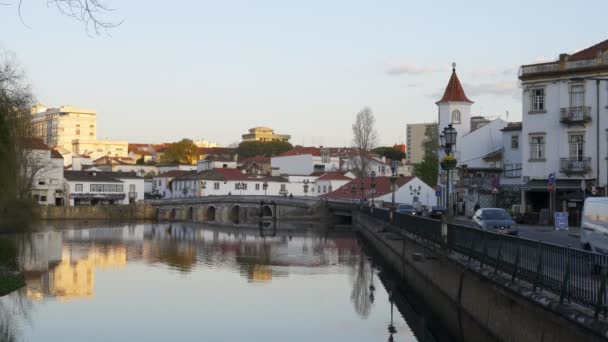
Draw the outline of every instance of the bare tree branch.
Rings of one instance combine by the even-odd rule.
[[[376,147],[378,140],[378,135],[375,126],[375,119],[370,108],[364,107],[357,115],[355,124],[352,125],[353,135],[353,144],[358,150],[358,154],[357,158],[352,158],[355,165],[355,173],[359,176],[365,177],[368,174],[369,156],[371,150]]]

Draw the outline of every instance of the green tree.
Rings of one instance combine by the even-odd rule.
[[[293,147],[289,142],[279,141],[270,141],[266,142],[260,141],[248,141],[246,142],[241,142],[238,146],[236,150],[240,159],[261,155],[268,157],[276,156],[292,149]]]
[[[414,165],[414,174],[430,186],[434,186],[437,184],[438,170],[439,165],[438,154],[437,154],[439,146],[438,142],[439,140],[437,123],[427,126],[425,130],[425,139],[423,142],[421,147],[424,151],[424,160],[420,163]]]
[[[406,154],[393,147],[377,147],[372,150],[372,152],[377,154],[381,156],[381,157],[385,157],[392,160],[401,160],[405,158]]]
[[[194,164],[198,159],[198,147],[194,144],[192,140],[188,139],[181,139],[183,140],[170,144],[167,148],[163,153],[161,157],[161,163],[171,163]]]

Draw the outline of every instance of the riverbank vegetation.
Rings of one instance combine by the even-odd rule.
[[[5,295],[26,285],[22,277],[16,273],[17,263],[17,248],[14,241],[12,239],[0,238],[0,297]]]

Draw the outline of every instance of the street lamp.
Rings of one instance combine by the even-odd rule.
[[[374,198],[375,196],[375,189],[376,185],[375,181],[376,175],[375,171],[372,171],[370,175],[371,179],[370,187],[371,187],[372,206],[372,211],[375,206]]]
[[[201,186],[202,192],[201,197],[204,197],[204,193],[206,188],[206,181],[202,181]]]
[[[391,185],[392,194],[391,207],[391,221],[394,220],[395,205],[395,201],[396,183],[398,174],[397,173],[397,161],[392,161],[391,164],[391,175],[390,179]]]
[[[307,196],[309,185],[309,180],[307,179],[306,178],[303,182],[303,188],[305,195],[306,198]]]
[[[391,308],[391,312],[390,316],[391,316],[390,320],[390,324],[388,326],[389,337],[388,341],[390,342],[394,341],[393,336],[393,335],[398,332],[394,325],[393,314],[394,301],[393,297],[393,293],[392,289],[389,295],[389,299]]]
[[[450,124],[444,128],[442,134],[440,135],[441,143],[444,149],[446,156],[441,163],[441,167],[445,170],[447,174],[446,195],[446,201],[447,211],[451,216],[452,210],[450,203],[450,178],[451,170],[455,168],[456,164],[456,160],[451,156],[453,152],[453,147],[456,145],[457,133],[456,129]]]
[[[592,77],[574,77],[569,79],[574,82],[582,82],[588,80],[594,80],[596,84],[596,157],[597,179],[597,184],[599,187],[600,161],[600,85],[601,81],[608,81],[608,78]],[[604,192],[604,196],[608,196],[608,167],[607,170],[607,175],[605,187]],[[608,155],[607,158],[608,161]]]
[[[268,188],[268,184],[267,180],[264,180],[263,187],[264,193],[264,197],[266,197],[267,189]]]

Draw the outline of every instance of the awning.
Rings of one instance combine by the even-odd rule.
[[[581,179],[557,179],[556,184],[556,191],[565,190],[571,191],[574,190],[581,190]],[[520,188],[523,190],[546,191],[548,190],[548,180],[531,180]],[[595,180],[586,179],[587,184],[588,183]]]

